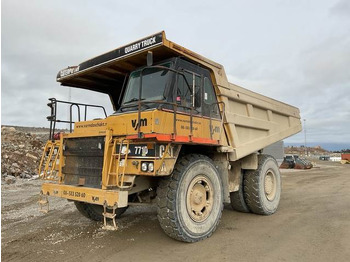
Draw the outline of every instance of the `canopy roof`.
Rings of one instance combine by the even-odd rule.
[[[164,30],[162,31],[111,51],[83,62],[76,66],[72,66],[59,71],[57,77],[57,81],[63,85],[87,89],[105,93],[112,94],[122,87],[125,77],[132,71],[139,67],[146,66],[147,52],[152,50],[154,63],[171,57],[180,56],[184,56],[193,61],[201,64],[206,67],[220,69],[222,66],[176,44],[166,39]]]

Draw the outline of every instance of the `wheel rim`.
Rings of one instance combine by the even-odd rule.
[[[266,174],[265,176],[264,183],[264,189],[266,198],[270,201],[274,200],[277,190],[277,185],[276,181],[277,181],[275,173],[273,171],[269,170]]]
[[[201,222],[205,220],[209,216],[213,206],[213,187],[211,183],[208,178],[202,175],[199,175],[192,180],[188,188],[187,195],[186,200],[187,198],[187,210],[189,215],[193,221],[197,222]]]

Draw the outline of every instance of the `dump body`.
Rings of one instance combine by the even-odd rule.
[[[297,108],[259,94],[248,90],[233,84],[229,84],[227,88],[221,87],[218,96],[225,104],[225,113],[226,119],[225,124],[225,128],[232,151],[230,155],[230,160],[237,160],[276,142],[297,133],[301,130],[301,125],[299,111]]]

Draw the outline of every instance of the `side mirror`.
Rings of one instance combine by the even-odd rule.
[[[148,51],[147,56],[147,66],[152,66],[153,64],[153,53],[150,51]]]

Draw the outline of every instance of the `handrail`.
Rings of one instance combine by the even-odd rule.
[[[195,79],[193,75],[192,91],[192,106],[190,107],[184,106],[180,106],[176,103],[169,102],[165,101],[142,101],[142,84],[143,74],[144,70],[154,68],[162,69],[170,71],[177,74],[176,75],[180,74],[184,76],[184,72],[175,69],[159,65],[155,66],[147,66],[141,69],[140,72],[139,97],[137,104],[131,105],[122,105],[119,109],[126,108],[131,108],[137,106],[138,119],[137,120],[137,127],[138,137],[140,138],[144,137],[141,131],[140,118],[141,120],[141,109],[142,105],[149,103],[156,104],[171,105],[174,109],[174,121],[173,134],[175,137],[177,133],[176,126],[176,114],[178,107],[190,110],[190,140],[193,136],[193,118],[194,114],[193,111],[197,109],[195,109],[195,99],[194,95],[195,91]],[[225,106],[223,103],[223,113],[220,112],[221,119],[222,125],[223,130],[223,122],[225,110]],[[210,105],[209,104],[209,108],[216,104],[218,105],[222,102],[217,102]],[[211,109],[209,114],[210,122],[210,129],[211,127]],[[185,77],[184,78],[188,86],[190,86]],[[210,136],[212,139],[212,130],[210,130]],[[194,76],[197,74],[192,72]],[[177,76],[176,80],[175,84],[177,84]]]
[[[142,101],[142,85],[143,73],[145,70],[155,68],[167,70],[173,72],[173,73],[184,75],[184,73],[178,70],[164,66],[158,65],[154,66],[147,66],[141,69],[140,72],[140,76],[139,97],[137,105],[138,111],[138,119],[136,123],[140,123],[141,115],[141,105],[147,103],[153,103],[156,101]],[[187,107],[190,111],[190,131],[190,136],[192,137],[193,124],[192,123],[193,114],[192,112],[194,108],[194,96],[193,98],[193,102],[192,107]],[[138,124],[138,137],[141,138],[144,136],[140,130],[141,128],[140,124]],[[176,115],[174,117],[174,135],[176,135]],[[176,113],[175,107],[177,110],[177,104],[173,102],[174,110],[174,114],[176,114],[175,111]],[[121,108],[126,108],[130,107],[131,106],[121,106]],[[184,78],[188,86],[190,86],[189,85],[186,78]],[[194,94],[195,87],[193,84],[193,92]],[[158,102],[163,104],[164,104],[163,100],[162,102]],[[131,107],[134,107],[136,105],[132,105]],[[181,106],[181,107],[186,108],[182,106]]]
[[[72,124],[76,122],[73,121],[73,108],[74,106],[77,110],[78,116],[78,121],[82,120],[81,119],[81,112],[80,107],[84,107],[84,121],[86,121],[87,117],[88,108],[98,108],[102,109],[105,116],[106,117],[107,117],[107,113],[104,107],[100,105],[88,104],[72,102],[60,100],[58,100],[54,98],[49,98],[49,102],[50,101],[47,105],[51,108],[51,115],[47,117],[48,121],[50,121],[50,128],[49,139],[54,140],[54,135],[56,128],[56,123],[68,123],[70,126],[70,132],[74,131],[73,130]],[[58,104],[65,104],[70,105],[69,108],[69,119],[67,120],[63,120],[57,119],[57,114]]]
[[[166,105],[173,106],[174,114],[174,120],[173,133],[176,137],[177,133],[176,126],[176,122],[177,118],[176,117],[178,110],[178,108],[182,108],[188,110],[190,113],[190,136],[192,136],[193,128],[193,117],[195,116],[193,111],[196,110],[194,107],[189,107],[181,105],[179,105],[176,103],[164,101],[154,100],[156,101],[140,101],[140,105],[147,104],[153,104]],[[219,113],[222,127],[221,130],[223,129],[224,118],[225,110],[225,106],[224,102],[215,102],[208,107],[210,107],[221,104],[223,108],[221,112],[220,107],[219,108]],[[138,107],[138,114],[142,112],[139,111],[139,102],[138,104],[128,105],[122,106],[122,108],[129,108]],[[210,122],[210,126],[211,126],[212,118],[210,113],[209,115]],[[139,124],[139,120],[138,118],[138,122]],[[210,130],[211,134],[212,130]],[[221,137],[221,133],[220,131],[220,135]],[[140,133],[138,136],[140,137]]]
[[[154,104],[165,105],[169,105],[174,107],[174,123],[173,132],[175,136],[176,134],[176,113],[178,108],[182,108],[186,109],[190,111],[190,129],[192,129],[193,121],[193,111],[197,109],[193,108],[193,107],[182,106],[184,105],[179,105],[176,103],[169,102],[165,101],[160,101],[154,100],[156,101],[141,101],[140,105],[145,104]],[[122,106],[122,108],[130,108],[138,106],[138,103],[137,105],[133,104],[134,105],[130,105]],[[142,113],[139,111],[139,107],[138,109],[138,113]],[[140,119],[139,117],[138,122],[139,124]]]

